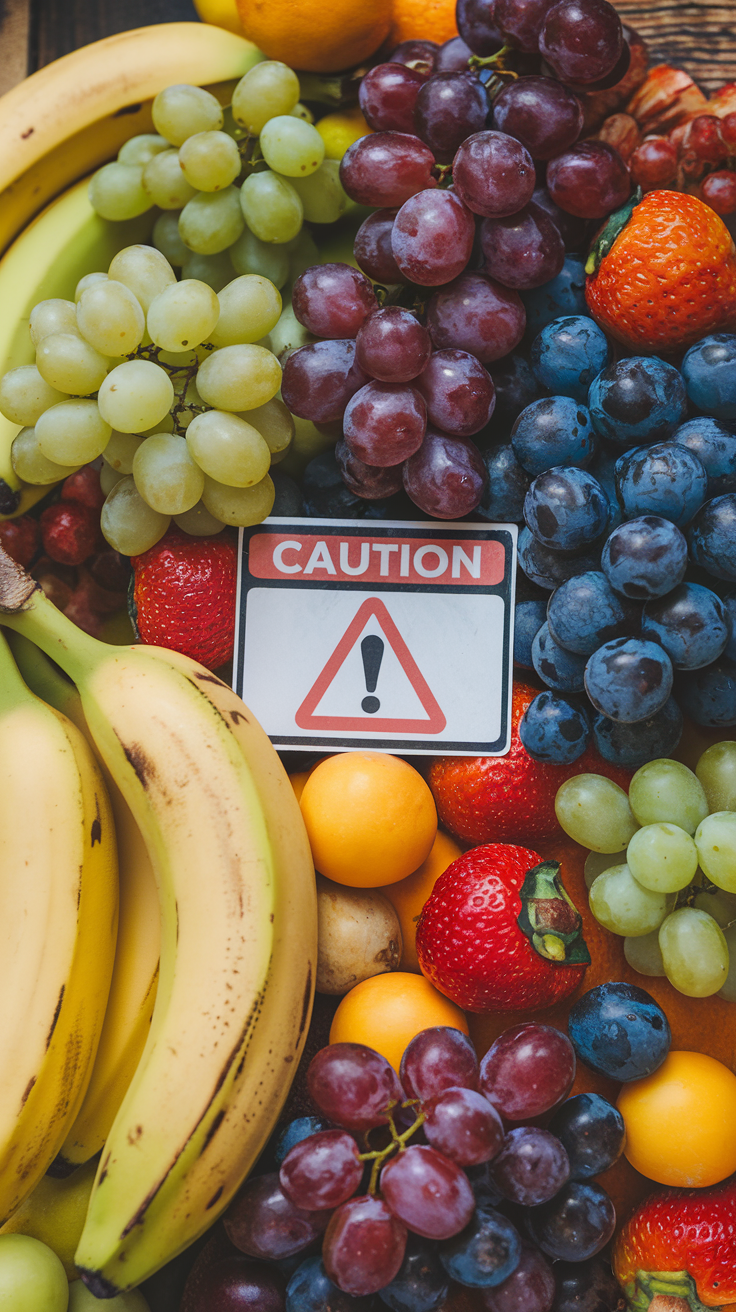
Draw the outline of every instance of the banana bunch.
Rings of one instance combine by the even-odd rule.
[[[93,1293],[105,1299],[137,1285],[207,1230],[227,1205],[260,1152],[277,1119],[304,1044],[313,995],[316,954],[316,892],[310,852],[298,804],[271,743],[238,697],[206,669],[176,653],[149,647],[110,647],[88,636],[63,616],[15,563],[0,550],[0,617],[5,626],[42,648],[76,683],[88,732],[143,839],[157,885],[160,909],[160,966],[156,998],[146,1044],[106,1138],[75,1261]],[[75,1105],[44,1154],[47,1162],[64,1142],[67,1159],[79,1137],[74,1128],[85,1087],[82,1080]],[[16,649],[30,680],[53,697],[42,673],[32,674],[28,654]]]

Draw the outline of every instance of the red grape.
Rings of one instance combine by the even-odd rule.
[[[357,458],[351,451],[344,439],[340,439],[335,448],[335,455],[343,481],[350,491],[355,495],[368,500],[382,499],[393,495],[402,489],[402,466],[386,467],[369,465]]]
[[[9,556],[24,568],[28,568],[41,548],[41,535],[38,521],[27,515],[23,515],[13,519],[0,522],[0,544]]]
[[[346,1129],[363,1132],[388,1122],[387,1110],[390,1104],[404,1101],[404,1095],[396,1073],[383,1056],[364,1045],[352,1043],[336,1043],[321,1049],[311,1061],[306,1075],[309,1093],[316,1106],[329,1120]]]
[[[486,272],[505,286],[518,289],[529,289],[543,285],[561,272],[565,258],[565,248],[561,234],[548,214],[541,208],[531,203],[513,216],[499,219],[484,219],[481,226],[481,240]]]
[[[490,1178],[506,1199],[523,1206],[535,1206],[547,1201],[556,1194],[569,1179],[570,1167],[568,1156],[560,1140],[546,1130],[532,1126],[525,1126],[511,1130],[491,1168]]]
[[[426,401],[428,418],[432,424],[450,435],[468,437],[480,431],[490,421],[495,405],[495,390],[490,376],[474,355],[464,351],[450,349],[434,353],[421,376],[416,381],[416,385]]]
[[[294,351],[285,362],[282,380],[282,397],[292,414],[320,423],[339,420],[353,394],[369,380],[355,361],[355,342],[347,340],[328,340],[309,344]]]
[[[295,318],[317,337],[336,339],[354,338],[366,320],[378,307],[376,295],[368,278],[358,270],[344,263],[326,263],[310,266],[295,280],[292,299]]]
[[[400,1078],[408,1097],[426,1100],[446,1089],[459,1086],[478,1090],[479,1063],[471,1040],[459,1030],[445,1026],[435,1026],[422,1030],[411,1040],[402,1057],[400,1069]]]
[[[391,235],[395,218],[398,211],[394,209],[380,209],[367,217],[359,228],[354,241],[354,255],[362,270],[376,282],[384,284],[400,284],[406,282],[395,261],[391,247]]]
[[[673,144],[665,137],[651,137],[645,139],[633,152],[629,161],[630,174],[634,183],[638,184],[646,191],[662,187],[673,181],[677,175],[678,154]]]
[[[406,1246],[407,1232],[403,1223],[392,1213],[384,1200],[370,1195],[365,1195],[345,1202],[333,1215],[324,1237],[322,1255],[323,1263],[329,1277],[341,1289],[355,1296],[375,1293],[395,1277],[402,1263]]]
[[[488,56],[497,52],[504,45],[504,38],[496,22],[494,0],[458,0],[456,7],[456,20],[459,33],[471,52],[481,56]]]
[[[704,180],[701,186],[702,199],[719,215],[728,215],[736,212],[736,171],[722,170],[708,175]]]
[[[533,203],[543,209],[550,217],[560,233],[567,251],[576,251],[581,250],[585,242],[587,227],[586,221],[561,209],[551,198],[546,187],[536,187],[533,196]]]
[[[700,162],[716,165],[724,161],[728,152],[722,136],[720,120],[716,116],[704,114],[691,119],[688,123],[683,136],[683,149],[692,152]]]
[[[372,381],[358,391],[347,405],[343,422],[344,438],[352,453],[368,465],[391,466],[399,465],[421,447],[427,425],[426,406],[423,398],[417,389],[405,384],[394,384]]]
[[[454,438],[429,428],[418,452],[407,460],[403,468],[403,480],[404,488],[411,500],[425,513],[441,519],[456,519],[470,513],[480,503],[487,481],[487,472],[478,448],[468,439]]]
[[[362,327],[356,339],[356,360],[369,376],[384,382],[407,382],[420,375],[431,355],[432,345],[428,331],[411,312],[398,306],[387,306],[372,314]]]
[[[297,1143],[286,1156],[280,1167],[279,1179],[283,1192],[298,1207],[309,1210],[334,1209],[355,1193],[362,1179],[363,1167],[355,1141],[351,1135],[341,1130],[324,1130]]]
[[[593,81],[580,81],[570,78],[567,83],[571,89],[578,92],[591,93],[616,87],[628,73],[632,57],[630,44],[626,37],[625,30],[621,28],[624,33],[624,41],[621,53],[615,65],[608,74]]]
[[[79,566],[92,554],[97,544],[99,535],[99,512],[79,502],[60,501],[45,508],[40,517],[40,527],[43,550],[54,562],[69,566]]]
[[[543,57],[560,80],[590,83],[605,77],[614,70],[623,52],[624,42],[622,27],[618,14],[608,0],[560,0],[547,13],[540,32],[539,49]]]
[[[351,145],[343,157],[340,167],[340,179],[347,194],[359,204],[388,208],[401,206],[411,196],[422,190],[436,186],[436,181],[431,174],[436,160],[428,147],[414,135],[392,132],[379,132],[362,137]]]
[[[519,140],[535,160],[547,160],[565,150],[577,140],[583,127],[584,116],[582,104],[574,93],[554,79],[537,76],[521,77],[504,87],[496,98],[493,105],[494,125],[498,130]]]
[[[422,191],[409,199],[400,209],[392,229],[392,251],[397,264],[405,277],[422,286],[435,286],[447,283],[458,276],[465,268],[472,252],[475,233],[475,225],[473,216],[454,191]]]
[[[361,111],[371,127],[378,131],[397,131],[403,133],[414,133],[414,110],[419,90],[426,78],[419,72],[406,66],[401,62],[389,62],[372,67],[362,78],[359,90],[359,103]]]
[[[495,0],[493,8],[494,18],[506,41],[515,47],[527,53],[534,54],[538,53],[540,31],[546,15],[555,0]]]
[[[462,72],[444,72],[436,74],[423,84],[417,97],[414,119],[416,133],[428,145],[439,162],[449,163],[460,145],[470,133],[481,131],[485,124],[489,107],[487,94],[477,75],[466,70]]]
[[[423,39],[410,39],[399,44],[389,57],[389,62],[393,62],[403,64],[408,67],[416,67],[418,71],[428,74],[433,73],[439,47],[434,41]]]
[[[207,1250],[205,1249],[188,1275],[178,1312],[285,1312],[285,1280],[276,1266],[250,1260],[241,1254],[230,1251],[205,1262],[201,1261]],[[169,1286],[173,1291],[177,1282],[172,1272],[169,1276]]]
[[[527,1244],[523,1244],[520,1261],[514,1272],[499,1286],[479,1291],[481,1307],[488,1312],[551,1312],[556,1295],[556,1282],[552,1269],[541,1252]]]
[[[473,1090],[461,1087],[450,1087],[421,1104],[426,1117],[423,1127],[428,1142],[432,1147],[461,1167],[478,1165],[491,1160],[500,1151],[504,1141],[504,1129],[500,1116],[484,1096]]]
[[[331,1214],[330,1210],[305,1210],[294,1205],[281,1188],[277,1174],[273,1173],[248,1179],[230,1205],[224,1217],[224,1227],[231,1242],[242,1252],[253,1258],[278,1260],[294,1255],[307,1247],[325,1231]]]
[[[468,351],[486,364],[504,357],[516,347],[523,337],[526,324],[525,310],[518,293],[499,284],[480,272],[465,272],[451,284],[435,293],[428,304],[427,325],[434,344],[439,349],[456,348]]]
[[[545,1025],[530,1022],[515,1026],[503,1032],[487,1052],[480,1064],[480,1089],[506,1119],[514,1121],[535,1117],[551,1109],[568,1094],[575,1076],[575,1054],[569,1039],[561,1031]]]
[[[564,210],[584,218],[601,218],[621,206],[630,194],[630,181],[628,171],[617,151],[607,143],[594,140],[579,143],[549,162],[547,170],[547,188],[554,202]]]
[[[381,1191],[388,1207],[412,1232],[431,1239],[446,1239],[458,1233],[469,1221],[475,1208],[475,1199],[468,1178],[460,1168],[432,1147],[413,1144],[388,1161],[381,1171]]]
[[[457,151],[453,163],[453,183],[458,194],[472,212],[488,217],[501,217],[515,213],[530,201],[536,182],[533,160],[526,148],[520,142],[504,133],[490,130],[475,133],[467,137]]]
[[[471,49],[462,37],[458,36],[451,39],[440,46],[435,63],[435,73],[446,72],[467,71],[469,60],[475,52]]]

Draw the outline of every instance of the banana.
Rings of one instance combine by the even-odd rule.
[[[3,942],[0,954],[0,994],[5,1001],[0,1016],[0,1220],[6,1220],[35,1186],[59,1150],[84,1095],[100,1035],[111,977],[117,929],[117,875],[114,824],[101,773],[83,736],[67,719],[34,696],[21,679],[5,639],[0,636],[0,921]]]
[[[92,1159],[102,1148],[137,1067],[148,1036],[157,987],[160,944],[160,926],[158,897],[150,860],[139,829],[128,806],[104,764],[100,762],[112,808],[117,839],[119,878],[119,924],[112,980],[98,1049],[84,1100],[54,1163],[56,1172],[66,1174]],[[89,741],[89,732],[77,689],[35,645],[16,633],[9,633],[8,641],[22,676],[34,693],[70,719]]]
[[[160,889],[162,933],[159,987],[148,1043],[104,1148],[76,1261],[94,1295],[104,1298],[135,1286],[201,1235],[227,1206],[266,1141],[285,1098],[305,1040],[313,995],[316,954],[316,894],[311,856],[298,804],[275,751],[245,705],[207,670],[182,656],[143,646],[109,648],[80,631],[56,609],[16,564],[0,553],[0,605],[4,623],[38,643],[77,682],[90,732],[143,832]]]

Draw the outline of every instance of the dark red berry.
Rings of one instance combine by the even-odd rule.
[[[26,569],[32,562],[41,547],[41,535],[39,526],[37,521],[29,516],[24,515],[15,519],[7,520],[0,524],[0,544],[11,558]]]
[[[53,561],[70,566],[80,565],[95,550],[99,531],[99,517],[96,511],[78,502],[61,501],[43,511],[40,520],[41,532],[44,551]]]
[[[728,170],[722,170],[708,175],[704,180],[701,186],[701,197],[718,215],[729,215],[736,212],[736,172]]]
[[[87,464],[68,477],[61,486],[61,500],[67,502],[77,502],[99,512],[105,501],[105,495],[100,486],[99,471],[92,464]]]

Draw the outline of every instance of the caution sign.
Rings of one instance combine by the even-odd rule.
[[[503,754],[509,747],[516,525],[357,521],[274,518],[241,533],[234,673],[234,685],[278,748],[335,751],[369,747],[402,753]]]

